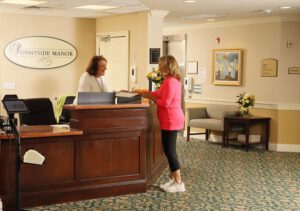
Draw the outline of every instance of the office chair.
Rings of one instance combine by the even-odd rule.
[[[28,108],[30,112],[31,113],[25,113],[19,114],[20,118],[20,124],[33,125],[48,125],[57,124],[54,113],[52,103],[49,98],[34,98],[30,99],[24,99],[24,102]]]
[[[63,108],[61,114],[59,118],[59,123],[68,123],[70,121],[71,115],[70,111]],[[64,104],[65,105],[69,104],[73,104],[75,97],[76,96],[67,96],[65,101]]]

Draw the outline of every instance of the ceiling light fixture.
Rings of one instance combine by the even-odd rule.
[[[184,0],[184,3],[194,3],[198,1],[195,0]]]
[[[212,18],[210,18],[206,20],[209,22],[212,22],[216,20]]]
[[[0,3],[9,4],[25,5],[36,5],[44,3],[46,3],[46,1],[32,0],[4,0],[0,1]]]
[[[265,8],[264,13],[269,14],[273,13],[272,12],[272,10],[270,9],[266,9]]]
[[[292,7],[288,6],[282,6],[278,8],[282,9],[290,9]]]
[[[118,7],[116,6],[112,6],[96,5],[87,5],[83,6],[75,7],[77,9],[81,9],[96,10],[100,10],[113,9]]]

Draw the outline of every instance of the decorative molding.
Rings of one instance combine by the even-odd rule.
[[[282,22],[296,22],[300,21],[300,17],[281,17]]]
[[[170,11],[164,10],[150,10],[149,13],[151,16],[151,17],[164,18],[167,16]]]
[[[164,32],[172,31],[177,30],[175,31],[181,30],[179,31],[188,30],[202,29],[217,28],[226,27],[239,26],[255,24],[275,23],[278,23],[283,22],[282,18],[278,16],[273,16],[275,17],[255,18],[247,19],[223,21],[215,22],[211,23],[206,23],[186,25],[179,25],[166,27],[164,28]],[[286,21],[288,20],[283,20]]]
[[[254,108],[266,109],[283,110],[300,110],[300,104],[296,104],[280,103],[259,102],[255,102],[255,104]],[[219,104],[232,105],[236,105],[236,102],[234,101],[222,99],[214,99],[196,98],[186,98],[184,99],[185,103],[189,103],[208,104]]]
[[[295,144],[269,144],[269,149],[270,151],[285,152],[298,152],[299,154],[300,150],[300,143],[299,145]]]

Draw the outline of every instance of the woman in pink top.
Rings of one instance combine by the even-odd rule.
[[[155,102],[158,106],[157,113],[160,124],[162,136],[162,142],[165,154],[168,160],[169,165],[171,173],[169,181],[164,184],[160,185],[161,189],[167,192],[184,192],[185,188],[184,184],[181,179],[180,167],[176,151],[176,147],[177,131],[184,127],[184,115],[181,106],[181,78],[178,65],[174,57],[172,56],[164,56],[159,59],[159,70],[161,74],[164,78],[163,82],[158,90],[154,92],[148,92],[146,91],[139,93],[144,97],[148,98]]]

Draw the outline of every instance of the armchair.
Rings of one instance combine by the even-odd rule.
[[[208,140],[209,135],[211,131],[218,131],[223,132],[223,141],[224,139],[224,117],[227,116],[235,116],[239,114],[239,110],[238,106],[229,105],[213,104],[207,104],[206,107],[196,108],[191,108],[187,109],[188,113],[187,130],[187,141],[189,141],[191,135],[201,134],[205,134],[205,139]],[[191,133],[190,131],[190,127],[201,128],[205,129],[205,133]]]

